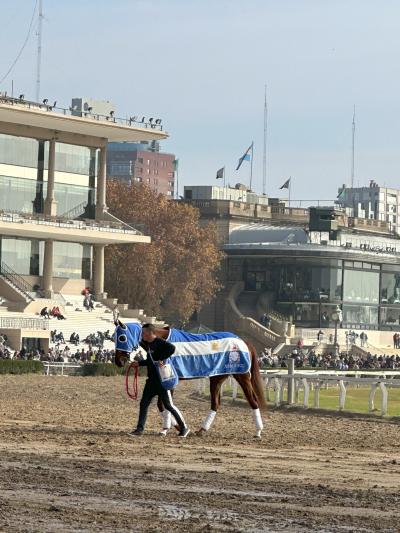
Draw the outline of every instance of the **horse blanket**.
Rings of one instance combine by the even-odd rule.
[[[218,375],[239,374],[246,373],[250,370],[251,362],[249,350],[244,341],[232,333],[228,332],[216,332],[201,334],[194,334],[172,328],[167,340],[175,345],[175,351],[171,358],[171,362],[180,378],[198,378]]]
[[[186,379],[208,377],[218,375],[241,374],[249,372],[251,365],[251,357],[246,343],[234,334],[229,332],[216,332],[201,334],[195,334],[172,328],[169,332],[167,340],[175,346],[175,351],[168,361],[177,377]],[[137,323],[130,323],[122,326],[117,326],[115,334],[116,348],[130,353],[137,348],[141,340],[141,326]]]

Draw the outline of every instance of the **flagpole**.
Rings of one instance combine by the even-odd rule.
[[[291,192],[291,178],[292,180],[291,175],[289,179],[288,196],[289,194],[288,200],[289,208],[290,208]]]
[[[253,166],[253,151],[254,141],[252,141],[251,148],[251,157],[250,174],[250,192],[252,189],[252,184]]]
[[[266,195],[266,191],[267,171],[266,167],[267,153],[267,134],[268,118],[267,95],[267,87],[265,84],[264,105],[264,129],[263,160],[263,176],[262,191],[263,195]]]
[[[224,190],[226,185],[225,172],[225,165],[223,168],[223,184]]]

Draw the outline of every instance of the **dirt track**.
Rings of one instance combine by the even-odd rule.
[[[46,532],[73,531],[191,531],[297,531],[400,531],[400,424],[357,418],[345,418],[296,412],[274,411],[265,416],[265,432],[261,442],[252,439],[253,427],[250,410],[226,400],[211,432],[203,438],[191,436],[183,443],[172,434],[163,440],[156,433],[161,425],[154,406],[148,424],[148,434],[137,440],[125,436],[136,420],[137,404],[126,399],[122,378],[100,378],[25,376],[0,376],[0,531],[35,531]],[[183,383],[178,389],[176,401],[194,429],[208,410],[208,402],[191,397],[192,385]]]

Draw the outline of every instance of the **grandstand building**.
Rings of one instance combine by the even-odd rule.
[[[3,324],[0,319],[0,329],[4,332],[4,319],[8,320],[10,338],[17,335],[21,343],[24,336],[48,338],[48,332],[32,331],[32,322],[19,323],[27,327],[12,328],[12,313],[26,313],[18,318],[33,317],[43,305],[58,302],[66,295],[79,295],[84,287],[90,287],[99,302],[104,298],[104,250],[106,245],[150,242],[150,238],[134,228],[122,223],[108,212],[106,201],[106,156],[108,142],[160,141],[168,136],[160,126],[116,119],[113,108],[108,115],[94,114],[91,108],[79,114],[75,113],[73,108],[61,109],[43,103],[27,102],[22,95],[18,99],[0,96],[0,295]]]
[[[252,327],[256,328],[264,312],[281,317],[281,321],[294,326],[298,331],[326,329],[334,329],[338,305],[342,313],[339,329],[390,331],[400,331],[400,240],[387,220],[382,220],[348,217],[344,209],[325,207],[299,209],[276,205],[252,205],[238,201],[198,199],[189,202],[199,208],[203,223],[215,222],[225,258],[221,279],[223,288],[212,303],[201,311],[198,320],[204,325],[217,329],[229,329],[238,325],[232,321],[233,315],[243,321],[247,316],[253,320]],[[390,339],[389,333],[384,339]]]

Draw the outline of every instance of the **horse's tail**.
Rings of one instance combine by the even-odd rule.
[[[268,407],[265,400],[264,388],[264,384],[261,376],[259,364],[257,354],[255,347],[251,344],[247,343],[250,349],[251,359],[251,379],[252,387],[258,403],[260,409],[264,410]]]

